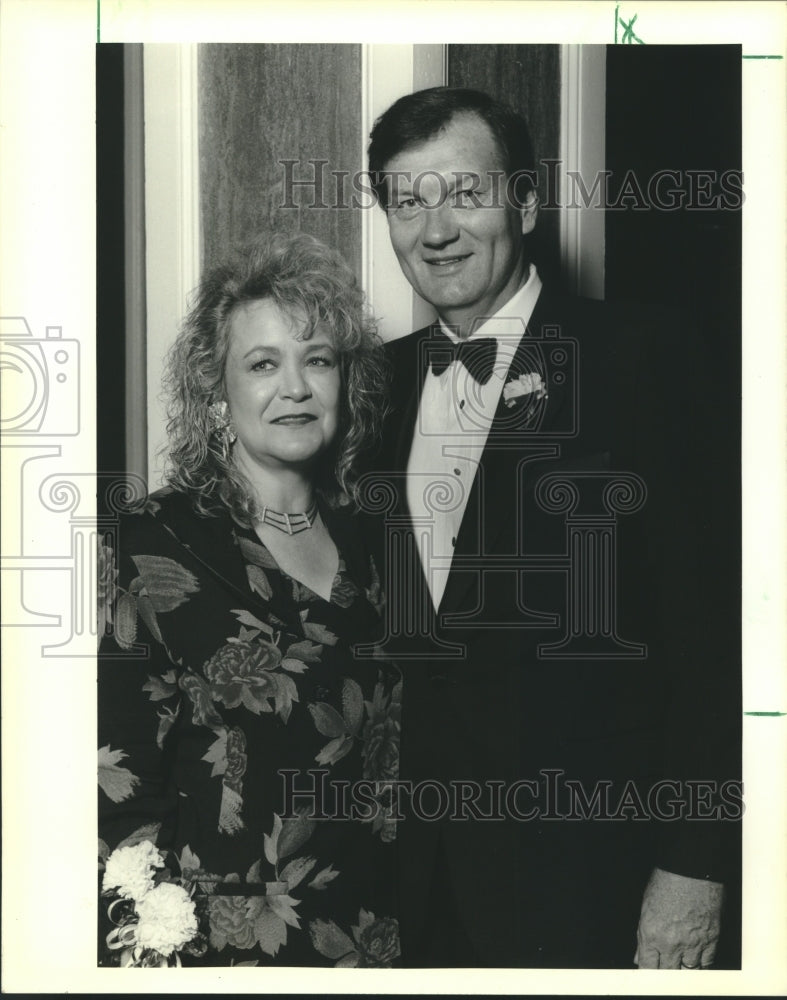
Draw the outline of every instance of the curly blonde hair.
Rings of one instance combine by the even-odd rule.
[[[318,494],[332,507],[356,504],[360,457],[378,438],[384,411],[387,374],[381,342],[354,275],[340,255],[309,234],[275,232],[259,236],[230,255],[228,259],[203,277],[196,291],[196,298],[167,357],[164,385],[169,397],[167,475],[170,486],[189,495],[198,513],[214,515],[223,504],[238,521],[249,525],[257,515],[252,487],[237,467],[211,421],[208,407],[225,399],[224,377],[233,314],[241,304],[270,298],[284,313],[307,317],[306,339],[319,323],[330,329],[339,359],[342,386],[338,435],[316,471]]]

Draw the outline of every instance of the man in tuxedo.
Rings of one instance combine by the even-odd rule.
[[[387,345],[393,370],[392,401],[373,480],[386,482],[384,539],[389,618],[384,650],[404,668],[400,778],[412,789],[399,830],[402,949],[404,965],[699,968],[713,964],[733,829],[740,811],[734,764],[722,750],[736,739],[725,708],[735,691],[734,648],[719,629],[709,574],[719,548],[712,499],[714,471],[702,469],[701,435],[712,432],[685,400],[703,397],[703,366],[679,320],[563,299],[544,286],[528,253],[539,210],[526,125],[518,115],[476,91],[435,88],[400,98],[374,125],[369,150],[370,170],[400,266],[412,287],[437,310],[438,323]]]

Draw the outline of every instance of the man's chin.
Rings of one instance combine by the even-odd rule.
[[[442,310],[466,310],[478,302],[478,297],[470,294],[466,286],[457,281],[455,285],[449,287],[447,283],[442,284],[431,282],[415,289],[417,293],[442,314]]]

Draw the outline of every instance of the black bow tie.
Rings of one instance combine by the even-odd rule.
[[[474,378],[481,384],[488,382],[494,369],[497,351],[497,341],[491,337],[453,342],[440,329],[431,336],[427,349],[427,358],[434,374],[441,375],[454,360],[459,361]]]

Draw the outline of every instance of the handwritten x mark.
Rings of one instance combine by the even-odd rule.
[[[623,44],[631,44],[635,42],[639,44],[645,44],[643,40],[634,33],[633,26],[637,19],[638,15],[634,14],[628,22],[623,19],[619,14],[619,4],[615,11],[615,42],[618,43],[618,23],[623,27],[623,33],[620,42]]]

